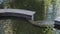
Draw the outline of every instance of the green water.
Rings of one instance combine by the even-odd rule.
[[[44,34],[43,31],[45,28],[42,28],[38,26],[31,24],[30,22],[23,18],[12,17],[8,18],[6,17],[2,19],[0,19],[1,20],[9,20],[5,22],[8,22],[7,24],[8,24],[10,19],[12,25],[12,29],[10,30],[13,30],[13,34]],[[4,22],[3,21],[3,23],[4,23]],[[3,32],[3,31],[2,30],[2,32]]]
[[[1,25],[0,26],[2,25],[2,27],[1,26],[0,28],[1,28],[3,29],[0,29],[0,34],[2,33],[3,34],[52,34],[56,32],[53,32],[52,33],[53,29],[49,27],[45,28],[47,27],[44,27],[40,26],[42,27],[35,25],[31,24],[28,20],[25,19],[20,17],[21,18],[15,17],[3,17],[1,18],[0,16],[0,23]],[[4,27],[5,26],[5,29]],[[8,32],[5,32],[6,31]],[[3,24],[4,24],[4,25],[3,25]]]

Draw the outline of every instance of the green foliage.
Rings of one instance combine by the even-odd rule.
[[[11,8],[20,9],[24,9],[34,11],[36,11],[35,18],[35,20],[43,20],[44,18],[44,1],[36,0],[17,0],[14,2],[10,3],[11,7]]]
[[[50,5],[52,0],[46,0],[46,5],[49,6]]]
[[[47,11],[49,6],[52,3],[52,1],[54,1],[55,4],[55,0],[16,0],[16,1],[9,4],[11,5],[11,8],[15,8],[15,9],[26,9],[27,10],[35,11],[37,13],[35,14],[35,20],[45,20],[46,19],[46,16],[45,16],[46,14],[45,14],[45,11],[47,13]],[[46,5],[45,5],[46,4]],[[45,7],[46,7],[46,8]],[[46,10],[45,10],[46,9]]]
[[[46,5],[48,8],[50,4],[56,4],[57,0],[46,0]]]
[[[3,5],[1,3],[0,5],[0,9],[3,9]]]
[[[54,2],[55,5],[57,0],[16,0],[12,2],[7,2],[9,3],[5,4],[7,8],[11,8],[18,9],[24,9],[34,11],[36,12],[35,16],[35,20],[44,20],[46,16],[45,17],[46,13],[45,15],[45,9],[48,10],[48,8],[51,3],[51,1]],[[47,8],[44,7],[46,6]],[[47,3],[44,3],[45,2]],[[45,4],[46,4],[47,5],[45,5]],[[47,11],[46,10],[46,12],[47,12]]]
[[[46,5],[48,11],[48,7],[50,6],[52,0],[46,0]]]
[[[56,4],[57,2],[57,0],[52,0],[53,4]]]

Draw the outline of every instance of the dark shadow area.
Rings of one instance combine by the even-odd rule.
[[[60,21],[55,21],[54,28],[59,29],[60,29]]]
[[[56,24],[54,24],[55,26],[53,27],[60,30],[60,25]]]

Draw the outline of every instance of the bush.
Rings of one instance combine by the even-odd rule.
[[[44,18],[44,10],[45,12],[44,7],[44,1],[36,0],[17,0],[14,2],[10,3],[11,8],[18,9],[26,9],[27,10],[36,11],[35,18],[35,20],[43,20]]]

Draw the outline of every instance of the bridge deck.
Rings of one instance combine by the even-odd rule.
[[[15,16],[24,17],[24,18],[33,20],[34,18],[34,16],[35,12],[33,11],[24,10],[20,9],[0,9],[0,16]]]
[[[18,9],[0,9],[0,13],[9,12],[16,13],[20,13],[28,15],[32,15],[36,12],[26,10]]]

